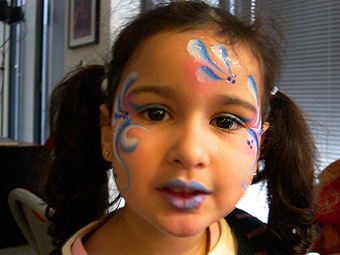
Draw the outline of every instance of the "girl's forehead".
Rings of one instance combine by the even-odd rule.
[[[205,79],[197,75],[199,68],[205,69],[208,76],[204,78],[226,79],[237,84],[246,84],[247,77],[251,74],[254,79],[258,90],[261,96],[261,78],[259,64],[249,48],[240,43],[231,45],[214,35],[211,31],[199,30],[192,31],[178,32],[160,32],[148,38],[136,49],[129,62],[123,74],[123,81],[131,72],[136,72],[138,77],[159,79],[158,75],[165,72],[169,72],[175,77],[180,74],[186,75],[190,78],[200,80]]]

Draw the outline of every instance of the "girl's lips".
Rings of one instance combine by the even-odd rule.
[[[200,184],[196,182],[191,182],[187,183],[181,180],[177,179],[166,183],[159,188],[160,193],[163,198],[169,205],[177,209],[184,210],[198,209],[206,198],[210,191]]]

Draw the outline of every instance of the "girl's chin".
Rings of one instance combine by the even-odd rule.
[[[159,230],[159,231],[175,237],[191,237],[200,234],[206,230],[207,226],[209,226],[209,223],[204,222],[200,223],[199,220],[190,218],[188,217],[181,217],[183,218],[171,219],[165,220],[165,222],[160,222],[158,226],[155,227]]]

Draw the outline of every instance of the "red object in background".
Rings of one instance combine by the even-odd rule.
[[[52,149],[54,149],[55,146],[53,138],[53,134],[52,136],[48,137],[48,139],[46,140],[44,145]]]
[[[335,224],[340,225],[340,177],[327,186],[323,188],[317,200],[317,204],[315,210],[315,217],[317,221],[322,223],[329,224]]]

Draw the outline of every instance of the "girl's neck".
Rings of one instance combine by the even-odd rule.
[[[92,235],[85,243],[85,247],[89,254],[107,255],[122,254],[165,254],[182,254],[188,255],[192,254],[197,255],[205,255],[208,246],[208,250],[212,249],[218,240],[219,232],[218,222],[209,228],[209,232],[205,230],[201,233],[192,237],[176,237],[163,233],[159,231],[151,225],[147,226],[143,225],[143,226],[136,224],[127,217],[125,218],[124,209],[121,209],[120,211]]]

